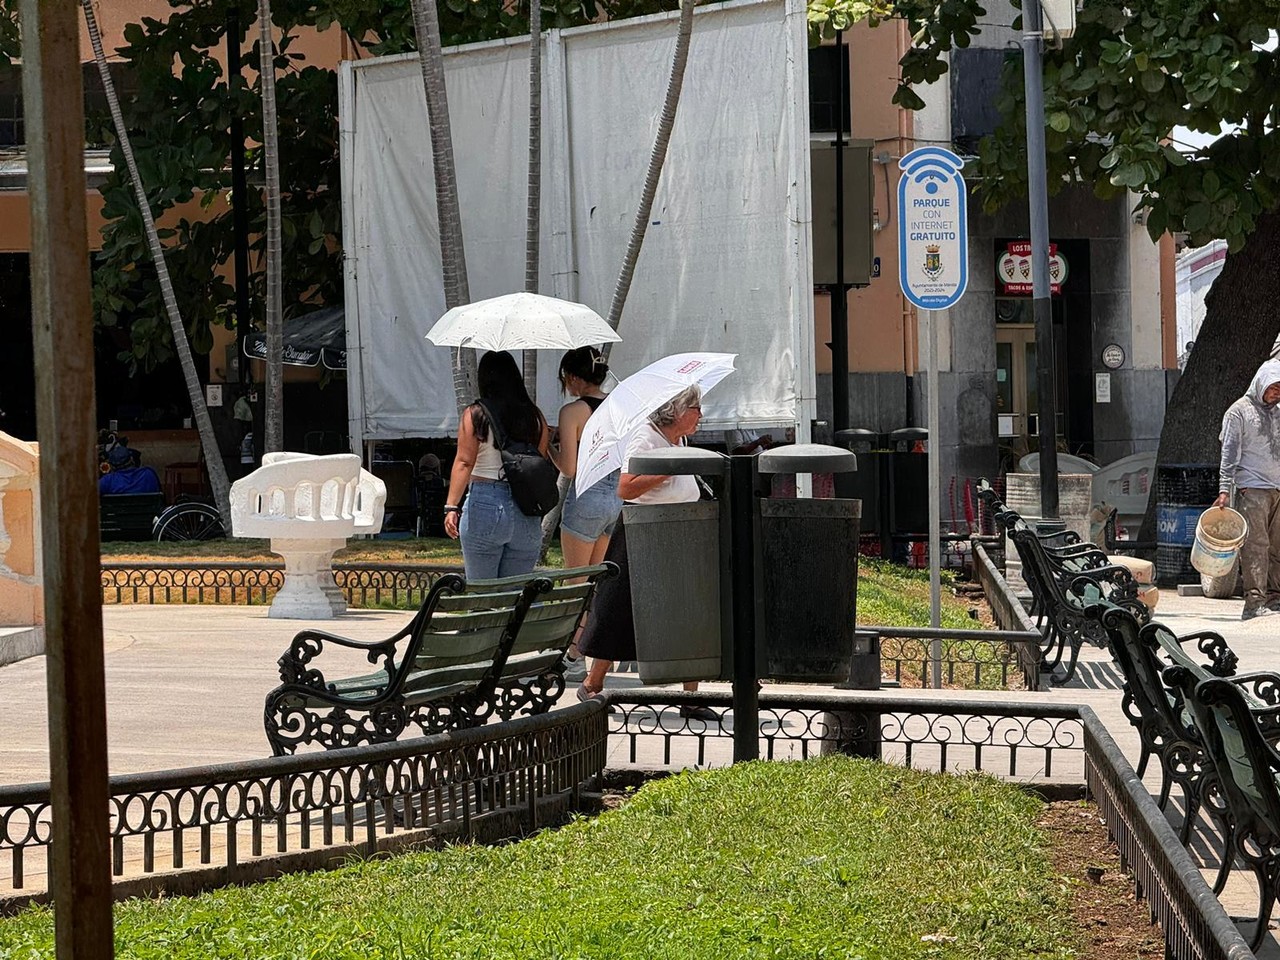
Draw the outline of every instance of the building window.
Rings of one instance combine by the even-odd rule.
[[[851,130],[849,48],[847,44],[838,47],[830,44],[809,49],[809,77],[810,121],[811,131],[815,133],[835,133],[840,93],[836,83],[842,83],[844,111],[840,128],[846,135]]]
[[[980,139],[994,133],[1001,121],[1001,114],[997,105],[1002,91],[1002,73],[1007,54],[1004,49],[963,48],[952,51],[949,70],[951,93],[952,139],[957,149],[964,154],[977,155]]]
[[[20,68],[13,66],[2,66],[0,70],[0,149],[15,148],[24,143],[22,118],[23,112]]]
[[[16,149],[25,146],[25,130],[22,91],[22,75],[20,65],[0,67],[0,149]],[[114,139],[106,96],[96,63],[90,62],[81,65],[85,104],[86,146],[93,148],[106,148]],[[117,62],[109,64],[108,68],[121,101],[128,102],[137,90],[128,64]]]

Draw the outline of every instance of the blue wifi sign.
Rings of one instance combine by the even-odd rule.
[[[917,307],[926,310],[946,309],[957,302],[965,292],[968,279],[967,189],[962,173],[964,161],[951,151],[936,147],[924,147],[910,152],[900,160],[899,167],[903,172],[899,182],[899,274],[902,292]]]

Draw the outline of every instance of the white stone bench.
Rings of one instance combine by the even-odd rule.
[[[43,578],[41,542],[38,446],[0,432],[0,665],[43,653]]]
[[[285,583],[274,599],[268,615],[273,618],[330,619],[346,612],[346,600],[332,577],[332,557],[354,533],[374,534],[381,529],[386,492],[382,482],[362,468],[360,458],[353,454],[322,456],[285,452],[265,455],[263,465],[231,487],[232,536],[269,539],[271,550],[285,561]]]

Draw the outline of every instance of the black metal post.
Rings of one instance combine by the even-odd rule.
[[[845,284],[844,227],[844,131],[846,106],[844,92],[847,75],[844,58],[844,42],[843,31],[836,31],[836,104],[834,154],[835,186],[835,238],[836,284],[828,288],[831,300],[832,400],[833,404],[832,427],[834,431],[848,429],[850,425],[849,401],[848,322],[847,296],[849,287]]]
[[[730,568],[732,600],[732,627],[734,643],[733,700],[733,759],[735,763],[759,759],[758,645],[758,628],[763,621],[759,583],[761,573],[757,485],[759,477],[756,457],[749,455],[729,456],[728,496],[730,553],[726,560]]]
[[[1056,387],[1049,259],[1048,201],[1042,68],[1042,15],[1040,0],[1027,0],[1023,7],[1024,31],[1022,38],[1026,111],[1029,216],[1033,277],[1033,316],[1036,332],[1039,457],[1041,516],[1052,525],[1059,517],[1057,449]]]
[[[245,162],[245,138],[242,118],[238,109],[232,108],[229,130],[232,188],[231,202],[233,218],[234,245],[233,264],[236,295],[237,364],[242,386],[251,382],[250,362],[244,351],[246,339],[250,336],[252,327],[249,293],[249,232]],[[229,90],[234,92],[242,86],[240,28],[238,11],[233,4],[227,15],[226,52]]]

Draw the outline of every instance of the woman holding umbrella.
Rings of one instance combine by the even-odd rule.
[[[454,540],[460,537],[467,580],[509,577],[533,572],[541,547],[541,518],[524,514],[514,501],[509,485],[502,477],[502,461],[489,417],[494,417],[507,440],[534,443],[545,457],[549,447],[549,431],[545,418],[529,396],[514,358],[505,351],[490,351],[481,358],[478,370],[479,400],[464,410],[459,422],[457,454],[452,469],[445,509],[445,531]],[[459,504],[464,491],[468,493],[465,508]]]
[[[684,438],[696,432],[701,416],[701,387],[694,385],[686,388],[649,415],[648,419],[635,430],[627,442],[623,468],[618,483],[618,495],[627,503],[677,503],[699,500],[700,490],[695,477],[642,475],[627,472],[631,458],[646,451],[682,445]],[[600,694],[613,661],[636,659],[636,643],[629,566],[627,562],[624,525],[619,525],[605,557],[619,565],[620,575],[600,584],[592,614],[579,640],[581,653],[593,658],[587,677],[576,693],[584,701]],[[719,715],[704,706],[680,707],[681,717],[715,722]],[[697,681],[683,684],[686,690],[697,690]]]

